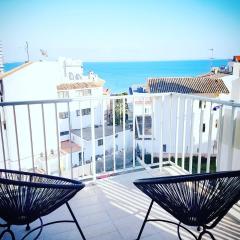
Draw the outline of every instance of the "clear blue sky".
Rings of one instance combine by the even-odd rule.
[[[79,58],[85,61],[157,60],[194,59],[205,59],[210,57],[209,48],[214,48],[214,58],[230,58],[234,55],[240,54],[240,0],[137,0],[48,0],[0,0],[0,38],[3,42],[5,62],[26,60],[24,49],[25,41],[29,42],[30,57],[33,61],[41,58],[39,49],[48,50],[49,59],[56,59],[60,56]]]

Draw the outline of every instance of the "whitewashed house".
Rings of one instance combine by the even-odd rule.
[[[28,107],[22,105],[18,103],[13,107],[9,107],[5,106],[1,113],[1,120],[3,127],[4,135],[6,139],[4,149],[8,160],[8,164],[13,168],[29,169],[34,167],[34,170],[56,174],[60,171],[62,174],[69,175],[69,171],[73,165],[75,174],[79,174],[85,172],[88,176],[91,171],[92,147],[91,143],[84,137],[84,133],[90,131],[92,126],[97,133],[104,125],[106,129],[106,136],[101,136],[96,134],[96,159],[103,155],[110,156],[114,150],[117,153],[122,151],[122,144],[127,139],[132,139],[127,135],[131,134],[129,128],[125,128],[124,139],[122,138],[123,130],[120,126],[116,126],[115,135],[115,145],[113,148],[112,139],[114,135],[110,130],[111,126],[108,125],[107,115],[110,102],[105,102],[93,100],[93,98],[101,99],[105,93],[103,87],[105,81],[92,72],[87,75],[83,75],[83,67],[81,61],[61,58],[57,61],[43,61],[27,63],[0,75],[2,86],[2,94],[3,102],[14,102],[33,101],[42,100],[33,104],[29,103]],[[105,139],[104,149],[99,142]],[[48,104],[48,100],[55,100],[57,101]],[[81,169],[84,164],[86,169]],[[19,164],[21,158],[21,167]],[[83,134],[81,138],[81,130]],[[60,157],[58,153],[60,149]]]
[[[145,87],[141,86],[141,92],[138,91],[139,88],[135,86],[132,92],[135,97],[135,107],[137,142],[139,150],[139,155],[142,155],[142,149],[145,149],[145,154],[149,154],[153,153],[153,157],[158,157],[160,148],[166,158],[180,158],[189,156],[191,150],[196,157],[200,151],[202,156],[206,156],[208,151],[209,131],[211,123],[211,153],[213,157],[216,153],[217,149],[216,143],[218,124],[218,105],[212,105],[203,101],[195,101],[192,106],[192,102],[176,96],[164,96],[164,93],[179,93],[218,98],[230,94],[222,79],[200,78],[188,78],[178,77],[166,78],[149,78]],[[161,123],[168,127],[163,129],[161,134],[158,129]],[[163,93],[162,98],[150,97],[157,93]],[[194,126],[185,125],[185,122],[190,122],[193,118]],[[191,146],[191,136],[195,136],[192,140],[193,146]],[[141,97],[145,93],[145,100]],[[181,156],[184,151],[185,156]],[[145,129],[143,132],[143,125]],[[159,106],[162,106],[160,110]]]

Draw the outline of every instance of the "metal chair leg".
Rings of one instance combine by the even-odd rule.
[[[15,240],[15,236],[13,232],[10,228],[9,226],[8,228],[3,231],[0,235],[0,239],[2,239],[5,233],[9,233],[11,235],[11,239],[14,240]]]
[[[151,202],[148,210],[143,223],[137,238],[137,240],[141,239],[140,238],[146,223],[151,210],[152,206],[154,202],[153,199]]]
[[[200,234],[198,238],[198,240],[201,240],[203,236],[203,235],[207,234],[212,238],[210,239],[215,240],[215,238],[211,232],[206,230],[203,230]]]
[[[68,202],[66,204],[71,215],[79,231],[81,235],[83,240],[87,240],[86,239],[80,227],[80,226],[77,221],[76,217],[75,217],[71,208]]]

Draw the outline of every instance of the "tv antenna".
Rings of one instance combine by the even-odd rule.
[[[27,56],[27,62],[29,62],[29,46],[27,40],[26,42],[25,49]]]
[[[214,61],[213,53],[214,55],[214,50],[215,49],[211,48],[208,50],[211,51],[210,62],[211,60],[211,70],[213,66],[213,59]]]

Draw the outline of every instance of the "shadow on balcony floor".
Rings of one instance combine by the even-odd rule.
[[[173,167],[164,167],[161,173],[156,169],[149,171],[142,171],[125,174],[105,179],[99,180],[94,184],[89,185],[77,194],[70,202],[70,204],[80,224],[87,239],[94,240],[132,240],[136,238],[150,202],[150,200],[133,186],[132,182],[136,179],[161,175],[178,174]],[[53,225],[45,228],[39,239],[56,240],[66,240],[81,239],[80,235],[74,224],[65,223]],[[145,228],[141,239],[146,240],[155,240],[159,239],[168,240],[174,240],[178,239],[175,226],[163,223],[148,223]],[[239,223],[233,220],[230,216],[226,216],[213,232],[217,240],[229,240],[240,239]],[[44,222],[71,218],[65,206],[57,210],[47,217],[43,218]],[[172,221],[174,219],[162,209],[155,205],[151,213],[152,217],[164,218]],[[23,227],[14,227],[17,234],[17,240],[26,232]],[[189,235],[183,234],[184,239],[192,239]],[[33,225],[39,224],[35,222]],[[11,239],[6,237],[4,239]]]

